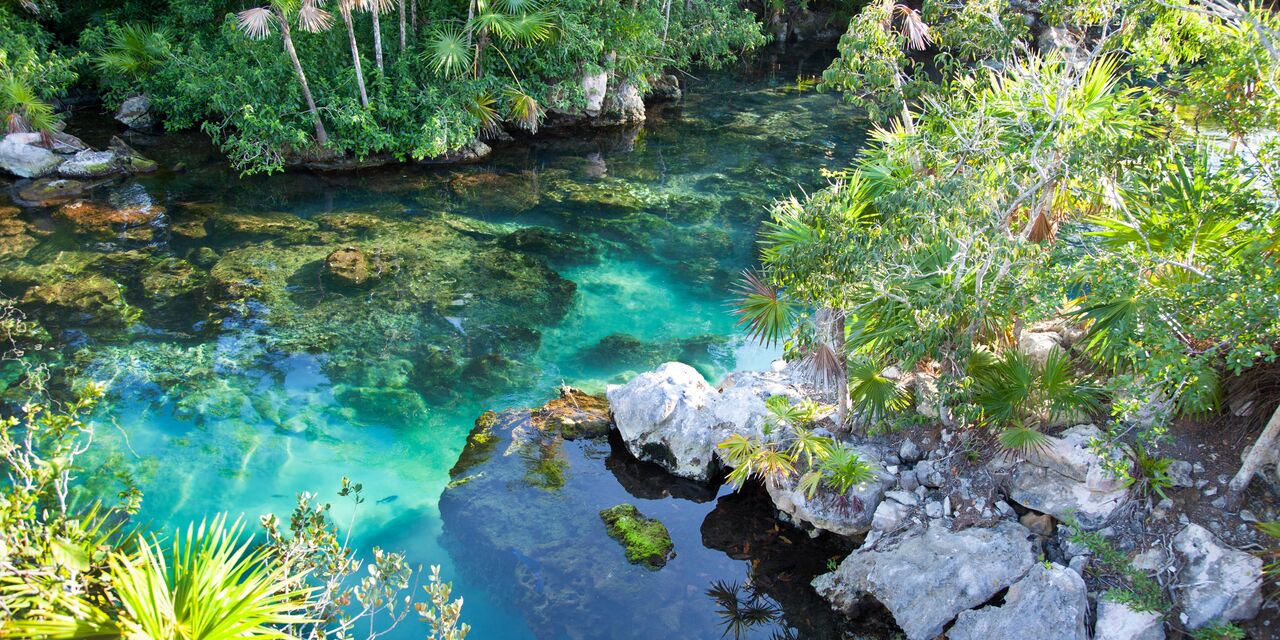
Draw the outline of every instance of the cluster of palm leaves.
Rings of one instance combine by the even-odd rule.
[[[1059,349],[1052,349],[1043,362],[1037,361],[1015,349],[1007,349],[998,356],[983,348],[977,348],[968,360],[968,373],[974,383],[974,403],[981,410],[980,422],[999,430],[999,442],[1008,450],[1027,455],[1042,449],[1049,441],[1043,430],[1056,420],[1098,411],[1102,391],[1087,377],[1075,373],[1066,354]]]
[[[722,637],[731,637],[738,639],[750,637],[753,631],[757,628],[774,624],[782,619],[782,609],[754,585],[744,585],[734,582],[714,581],[705,594],[717,603],[717,613],[722,619],[725,629]]]
[[[52,131],[60,120],[52,105],[40,98],[29,83],[11,73],[4,73],[4,69],[0,67],[0,91],[0,114],[4,115],[7,133],[44,132]]]

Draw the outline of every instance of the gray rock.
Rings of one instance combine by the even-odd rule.
[[[927,517],[931,519],[938,519],[942,518],[944,514],[943,505],[940,501],[931,501],[925,505],[924,510]]]
[[[740,373],[729,376],[723,384],[723,391],[717,391],[693,367],[670,361],[654,371],[641,374],[624,385],[609,387],[606,393],[619,431],[629,451],[639,459],[655,462],[675,475],[696,480],[707,480],[723,465],[716,447],[733,433],[761,439],[768,412],[764,403],[770,396],[781,395],[797,400],[802,396],[780,373]]]
[[[900,459],[903,463],[912,463],[916,462],[922,458],[922,452],[917,444],[909,439],[903,441],[899,448],[898,455]]]
[[[47,148],[28,143],[28,136],[24,134],[9,134],[0,141],[0,169],[22,178],[38,178],[53,174],[65,159]]]
[[[1183,460],[1175,460],[1169,465],[1168,474],[1173,487],[1184,488],[1193,486],[1194,482],[1192,476],[1192,472],[1193,468],[1191,463]]]
[[[940,488],[945,482],[945,477],[940,469],[943,466],[931,460],[925,460],[918,463],[914,470],[917,479],[920,485],[929,488]]]
[[[960,613],[948,634],[949,640],[995,640],[1029,638],[1040,640],[1087,640],[1085,621],[1088,605],[1084,579],[1074,571],[1056,564],[1048,568],[1037,562],[1023,578],[1010,587],[1003,604]]]
[[[596,117],[601,113],[606,95],[609,75],[605,70],[597,73],[584,74],[582,81],[583,94],[586,101],[585,114],[591,117]]]
[[[458,148],[441,155],[418,159],[417,163],[425,165],[446,165],[475,163],[487,158],[492,152],[492,148],[478,138]]]
[[[776,508],[792,520],[843,536],[858,536],[866,533],[874,527],[874,518],[885,496],[885,491],[894,485],[894,478],[881,470],[876,472],[876,480],[852,487],[845,496],[838,496],[824,486],[811,497],[799,486],[798,476],[772,481],[766,484],[766,489]],[[878,469],[883,469],[874,451],[867,447],[854,446],[859,455]]]
[[[1213,508],[1220,510],[1226,510],[1227,504],[1225,496],[1222,496],[1215,499],[1210,503]]]
[[[1016,523],[1002,521],[993,528],[970,528],[954,533],[939,522],[934,522],[926,529],[899,541],[891,548],[870,548],[865,546],[846,557],[837,570],[814,578],[813,587],[839,611],[850,615],[865,598],[872,597],[888,609],[909,640],[929,640],[941,633],[945,625],[961,613],[985,602],[1026,575],[1034,563],[1028,531]]]
[[[664,74],[658,76],[651,81],[647,98],[653,101],[662,101],[671,102],[678,101],[683,97],[678,78],[670,74]]]
[[[121,105],[117,111],[115,118],[130,128],[137,130],[153,130],[157,123],[151,111],[151,105],[149,97],[143,93],[126,99]]]
[[[1085,555],[1077,555],[1069,559],[1068,567],[1082,577],[1085,576],[1092,559],[1091,556]]]
[[[1062,338],[1058,333],[1050,332],[1023,332],[1019,338],[1018,350],[1034,363],[1045,364],[1052,350],[1062,350]]]
[[[83,179],[88,178],[100,178],[118,174],[123,172],[118,162],[116,154],[111,151],[99,151],[85,150],[77,153],[58,168],[58,172],[62,177]]]
[[[1030,509],[1051,515],[1060,521],[1073,516],[1084,529],[1096,529],[1103,526],[1112,513],[1129,499],[1129,492],[1124,483],[1107,472],[1100,458],[1088,450],[1089,439],[1100,434],[1096,427],[1090,425],[1075,427],[1064,432],[1061,438],[1050,438],[1047,448],[1023,461],[1017,462],[999,458],[990,463],[995,470],[1003,470],[1012,465],[1010,499]]]
[[[1011,517],[1015,515],[1015,511],[1007,502],[1000,500],[995,503],[995,508],[998,513],[1004,517]]]
[[[884,500],[877,507],[873,515],[871,526],[873,530],[884,532],[891,532],[897,529],[906,519],[910,514],[911,508],[901,503],[893,500]]]
[[[605,98],[600,116],[596,123],[600,125],[634,124],[644,122],[646,115],[645,108],[642,96],[636,87],[629,81],[622,81],[610,89]]]
[[[898,479],[898,485],[904,490],[910,492],[914,492],[920,485],[918,480],[914,472],[908,472],[900,475]]]
[[[1186,625],[1193,630],[1218,620],[1231,622],[1250,619],[1256,615],[1261,604],[1262,560],[1248,553],[1224,546],[1207,530],[1192,523],[1174,538],[1174,548],[1184,563],[1178,577],[1178,599],[1186,618]]]
[[[907,506],[914,506],[918,505],[919,501],[918,497],[914,494],[908,491],[900,490],[885,491],[885,497]]]
[[[1161,617],[1157,613],[1136,611],[1126,604],[1113,602],[1104,597],[1098,600],[1094,640],[1164,640],[1165,635]]]

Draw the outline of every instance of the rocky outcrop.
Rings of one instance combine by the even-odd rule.
[[[1111,601],[1104,597],[1099,599],[1097,607],[1094,640],[1165,640],[1165,635],[1161,618],[1157,613],[1136,611],[1127,604]]]
[[[1002,521],[992,528],[971,528],[956,532],[952,531],[936,520],[927,529],[900,539],[861,548],[845,558],[836,571],[819,576],[812,585],[838,611],[853,614],[867,597],[873,598],[888,609],[909,640],[930,640],[940,634],[948,623],[961,613],[984,603],[1025,576],[1034,563],[1029,533],[1017,523]]]
[[[1087,449],[1089,440],[1101,434],[1093,425],[1082,425],[1065,431],[1060,438],[1050,438],[1049,444],[1041,450],[1032,454],[1024,461],[997,459],[992,464],[993,470],[1008,472],[1011,477],[1009,498],[1027,508],[1051,515],[1060,520],[1073,516],[1086,529],[1101,528],[1114,511],[1128,500],[1129,492],[1122,481],[1111,476],[1104,467],[1101,459]]]
[[[679,101],[682,97],[682,91],[680,87],[679,80],[676,76],[669,74],[664,74],[653,79],[650,83],[649,91],[646,96],[646,100],[664,102],[672,102]]]
[[[584,113],[588,116],[593,118],[599,116],[603,108],[608,86],[609,74],[603,70],[598,72],[584,74],[582,81],[582,89],[585,102]]]
[[[1049,567],[1036,563],[1023,578],[1011,586],[1001,604],[960,613],[948,634],[948,640],[1016,640],[1022,638],[1034,638],[1038,640],[1087,640],[1088,636],[1085,623],[1088,606],[1085,583],[1082,577],[1074,571],[1056,564]]]
[[[885,466],[878,453],[869,447],[855,447],[862,459],[876,468],[876,480],[851,488],[846,494],[838,495],[823,487],[810,498],[800,486],[798,476],[792,476],[767,483],[766,488],[776,507],[794,522],[845,536],[860,536],[870,531],[877,516],[883,518],[888,515],[880,511],[886,490],[894,486],[896,478],[884,470]]]
[[[418,160],[418,164],[431,165],[443,165],[468,164],[482,161],[492,153],[492,147],[477,138],[458,148],[437,156],[428,157]]]
[[[98,151],[86,150],[80,152],[62,164],[58,169],[59,175],[68,178],[77,178],[81,179],[106,177],[120,172],[117,163],[116,153],[109,151]]]
[[[131,129],[148,131],[156,128],[157,122],[151,110],[151,102],[148,96],[144,94],[138,94],[127,99],[119,106],[114,118]]]
[[[333,282],[340,285],[352,287],[361,287],[375,282],[392,270],[392,265],[386,263],[381,256],[353,247],[345,247],[330,253],[325,260],[325,275]]]
[[[1230,622],[1250,619],[1257,614],[1262,601],[1262,560],[1248,553],[1225,547],[1210,531],[1191,523],[1174,538],[1174,549],[1184,564],[1178,576],[1177,600],[1183,611],[1183,622],[1188,628],[1196,629],[1217,621]]]
[[[623,79],[610,89],[605,98],[601,114],[592,124],[599,126],[607,126],[642,123],[645,119],[645,107],[643,98],[633,82]]]
[[[729,376],[722,386],[724,391],[716,391],[693,367],[677,362],[669,362],[648,373],[641,374],[624,385],[609,387],[607,395],[619,431],[629,451],[639,459],[657,463],[675,475],[696,480],[710,480],[722,467],[715,447],[731,434],[760,435],[767,413],[764,401],[774,395],[783,395],[798,399],[801,395],[780,376],[754,373]]]
[[[0,169],[21,178],[39,178],[53,174],[62,163],[63,157],[44,147],[30,141],[31,135],[38,138],[39,134],[9,134],[0,141]]]

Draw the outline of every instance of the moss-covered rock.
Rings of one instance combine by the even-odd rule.
[[[16,195],[21,204],[41,207],[62,204],[70,201],[81,195],[95,183],[72,179],[62,178],[41,178],[25,185],[17,190]]]
[[[582,236],[574,233],[559,232],[545,227],[529,227],[520,229],[502,238],[501,245],[514,251],[541,255],[556,263],[565,264],[584,264],[599,261],[599,250],[594,244]]]
[[[449,180],[450,189],[461,199],[494,213],[517,214],[536,207],[540,201],[540,197],[537,177],[530,172],[503,174],[491,172],[469,172],[456,175]]]
[[[108,278],[95,274],[90,274],[38,285],[29,289],[23,299],[24,304],[41,311],[48,322],[57,322],[64,325],[91,325],[95,324],[124,325],[136,318],[136,310],[126,304],[119,285]]]
[[[205,273],[197,268],[190,262],[176,258],[168,257],[157,261],[146,268],[143,272],[139,283],[145,295],[153,300],[164,301],[185,296],[203,287],[205,283]]]
[[[209,223],[215,234],[230,236],[247,236],[253,238],[274,238],[290,242],[302,242],[314,239],[320,227],[317,223],[304,219],[292,214],[282,212],[252,213],[220,211],[211,217]]]
[[[621,504],[599,512],[600,518],[605,524],[610,536],[623,545],[627,559],[634,564],[640,564],[652,570],[661,569],[670,558],[674,556],[674,547],[667,529],[659,520],[644,516],[633,504]]]
[[[598,437],[607,435],[612,425],[612,421],[607,400],[602,397],[590,395],[573,388],[562,387],[558,397],[548,402],[534,411],[531,417],[531,423],[539,429],[556,431],[569,440]]]
[[[342,286],[353,287],[362,287],[381,279],[383,275],[394,270],[395,265],[387,260],[378,252],[370,252],[354,247],[344,247],[329,254],[325,260],[325,275],[333,282]]]
[[[343,385],[336,385],[333,392],[335,400],[353,410],[356,418],[361,422],[399,426],[411,426],[424,421],[429,413],[426,404],[419,393],[408,389],[373,387],[354,387]]]

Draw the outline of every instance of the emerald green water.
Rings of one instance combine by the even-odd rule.
[[[105,205],[165,211],[146,229],[75,227],[53,202],[6,214],[18,222],[0,257],[0,293],[17,298],[50,335],[40,354],[62,387],[84,380],[106,381],[112,393],[98,415],[98,449],[109,468],[130,468],[145,492],[143,516],[169,526],[223,511],[255,518],[264,512],[286,514],[301,490],[332,497],[344,475],[363,483],[367,499],[355,515],[357,543],[406,550],[414,563],[439,564],[466,600],[464,615],[478,638],[587,638],[718,637],[725,629],[709,587],[748,581],[748,561],[708,545],[728,512],[760,513],[747,497],[672,497],[672,491],[638,492],[618,475],[662,483],[600,442],[567,443],[559,455],[568,479],[553,488],[524,485],[496,458],[484,500],[464,499],[442,515],[441,496],[474,419],[485,410],[540,405],[562,382],[595,392],[668,359],[690,361],[714,381],[733,369],[764,368],[776,354],[751,345],[736,332],[726,304],[731,280],[754,260],[753,236],[772,198],[821,185],[820,167],[839,168],[857,150],[863,135],[836,97],[796,89],[796,78],[820,73],[833,52],[814,50],[765,54],[736,70],[692,79],[683,103],[655,108],[643,129],[541,137],[501,148],[484,164],[460,168],[405,166],[340,174],[294,174],[240,179],[196,133],[133,142],[166,169],[154,175],[97,186],[82,197]],[[671,528],[678,556],[658,573],[628,565],[590,515],[617,502],[633,502]],[[361,250],[386,272],[372,284],[346,287],[324,274],[324,257],[345,246]],[[559,522],[515,519],[497,528],[511,539],[476,534],[475,527],[504,521],[503,503],[540,504]],[[827,624],[793,619],[796,607],[786,607],[746,637]],[[31,293],[48,282],[75,282],[63,290]],[[84,129],[88,141],[101,145],[109,131]],[[335,499],[337,521],[346,522],[351,508]],[[124,299],[102,293],[103,282],[115,283]],[[112,486],[105,473],[87,478],[107,490]],[[421,628],[406,624],[403,637],[421,637]]]

